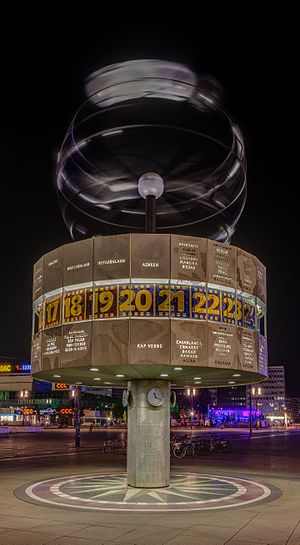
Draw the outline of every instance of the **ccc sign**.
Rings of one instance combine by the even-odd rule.
[[[69,384],[61,383],[55,383],[55,389],[61,390],[65,390],[69,389]]]
[[[65,415],[73,415],[74,412],[72,408],[63,408],[61,409],[60,410],[60,414]]]
[[[32,415],[34,412],[35,411],[31,408],[27,408],[23,409],[23,414],[26,415]]]

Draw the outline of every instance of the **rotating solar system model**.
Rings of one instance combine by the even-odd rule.
[[[229,243],[246,200],[246,165],[243,140],[240,130],[221,105],[221,88],[217,81],[206,75],[198,76],[186,66],[161,60],[140,60],[111,65],[91,74],[85,86],[87,98],[72,120],[58,155],[56,185],[62,215],[74,241],[43,255],[34,266],[32,362],[34,376],[39,379],[73,384],[125,389],[124,402],[128,404],[127,483],[134,487],[167,487],[170,479],[169,435],[170,417],[170,389],[219,387],[261,382],[267,375],[266,304],[266,271],[262,263],[254,256]]]

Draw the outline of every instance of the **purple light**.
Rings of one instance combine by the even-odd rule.
[[[236,417],[249,418],[250,416],[250,410],[244,408],[235,407],[231,408],[215,408],[211,410],[214,414],[222,414],[225,416],[232,416]],[[261,411],[252,410],[252,416],[261,416]]]

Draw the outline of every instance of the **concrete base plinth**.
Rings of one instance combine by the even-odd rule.
[[[169,485],[170,475],[170,382],[159,380],[133,380],[128,383],[129,396],[128,417],[127,475],[127,481],[129,486],[141,488],[152,488],[165,487]],[[163,403],[155,407],[150,404],[147,398],[149,391],[154,388],[158,388],[163,395]],[[155,392],[152,396],[156,403]],[[156,394],[160,397],[160,393]]]

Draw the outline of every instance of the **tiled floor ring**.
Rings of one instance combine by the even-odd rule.
[[[247,479],[229,476],[190,473],[172,474],[170,486],[166,488],[150,489],[144,489],[127,487],[126,474],[90,474],[61,477],[38,482],[20,487],[15,491],[15,495],[22,500],[40,505],[84,510],[135,511],[149,512],[158,511],[184,511],[218,509],[243,506],[262,501],[269,501],[281,494],[273,488]]]

